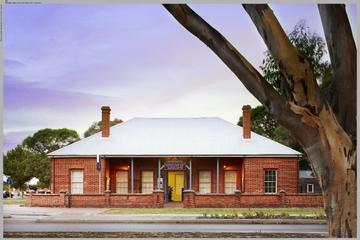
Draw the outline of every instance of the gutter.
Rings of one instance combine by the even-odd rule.
[[[233,158],[240,157],[254,158],[263,157],[269,157],[286,158],[302,157],[302,154],[283,154],[285,155],[269,154],[252,155],[242,154],[224,155],[220,154],[216,155],[206,154],[198,154],[200,155],[194,154],[167,154],[161,155],[157,154],[151,155],[152,154],[144,155],[136,155],[138,154],[131,155],[125,154],[127,155],[109,154],[103,154],[102,156],[106,157],[107,158],[151,158],[172,157],[235,157]],[[97,157],[98,154],[88,154],[90,155],[82,154],[74,154],[72,155],[48,155],[49,157],[56,158],[71,158],[78,157],[89,158],[93,158]]]

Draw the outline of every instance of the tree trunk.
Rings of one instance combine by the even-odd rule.
[[[328,221],[329,237],[356,237],[357,232],[356,219],[357,215],[356,206],[356,145],[353,144],[348,134],[342,128],[339,124],[331,108],[327,107],[323,108],[318,116],[314,116],[305,108],[292,105],[291,108],[293,112],[299,115],[304,123],[313,129],[312,141],[307,139],[304,143],[304,138],[298,134],[299,141],[307,155],[318,179],[323,192],[324,200],[324,206]],[[305,132],[304,136],[310,132]]]

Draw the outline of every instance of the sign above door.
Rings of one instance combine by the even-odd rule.
[[[185,168],[185,162],[180,160],[169,160],[164,163],[164,170],[184,170]]]

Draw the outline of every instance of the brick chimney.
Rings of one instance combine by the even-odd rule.
[[[101,107],[102,113],[102,137],[109,137],[110,133],[110,112],[111,110],[109,106],[103,106]]]
[[[243,138],[246,139],[250,139],[251,137],[251,106],[249,105],[245,105],[242,107],[243,113]]]

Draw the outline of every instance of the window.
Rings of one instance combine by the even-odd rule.
[[[211,191],[211,171],[199,171],[199,192],[202,193],[210,193]]]
[[[236,171],[225,171],[225,193],[230,194],[234,193],[236,189],[236,175],[237,177]]]
[[[76,194],[83,194],[83,170],[71,170],[71,193]]]
[[[116,174],[116,193],[128,193],[128,172],[126,171],[117,171]]]
[[[314,193],[314,184],[307,184],[307,193]]]
[[[275,170],[265,170],[265,176],[264,185],[265,193],[276,193],[277,184],[276,181],[277,175],[277,171]]]
[[[153,185],[154,184],[153,171],[143,171],[142,174],[142,193],[152,193],[154,188]]]

